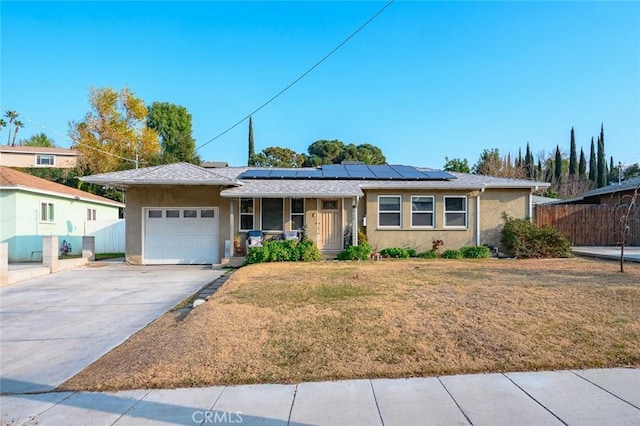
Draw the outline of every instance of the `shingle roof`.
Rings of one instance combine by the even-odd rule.
[[[49,193],[60,196],[78,198],[85,201],[90,201],[102,204],[106,204],[119,207],[124,207],[124,204],[93,194],[44,179],[3,166],[0,166],[0,188],[5,189],[18,189],[23,190]]]
[[[238,183],[234,179],[226,177],[217,171],[224,169],[207,169],[188,163],[183,162],[138,169],[134,169],[89,176],[80,179],[86,182],[121,188],[132,185],[166,184],[167,185],[233,185]]]
[[[588,191],[580,195],[581,198],[584,198],[601,195],[623,191],[632,190],[636,188],[640,183],[640,177],[633,178],[623,181],[619,184],[615,183],[607,186]]]
[[[125,187],[129,185],[152,184],[197,185],[225,185],[230,187],[221,192],[222,197],[280,197],[284,195],[298,197],[329,196],[347,197],[363,195],[363,189],[387,188],[392,189],[410,188],[423,189],[479,190],[483,188],[547,188],[548,183],[517,179],[499,178],[489,176],[460,173],[452,173],[456,179],[427,181],[352,180],[278,179],[239,179],[240,175],[250,169],[262,169],[245,167],[230,167],[206,169],[187,163],[176,163],[161,166],[89,176],[81,179],[88,182],[118,187]],[[315,168],[300,168],[300,170],[315,170]],[[426,171],[434,169],[418,168]],[[271,170],[275,168],[261,168]]]
[[[78,151],[70,149],[63,148],[47,147],[23,146],[16,146],[0,145],[0,152],[8,152],[31,153],[60,154],[66,155],[75,156],[79,155]]]

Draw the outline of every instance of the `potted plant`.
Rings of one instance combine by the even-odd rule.
[[[234,242],[233,240],[234,247],[234,251],[236,255],[239,255],[243,253],[242,242],[242,236],[239,232],[234,235]]]

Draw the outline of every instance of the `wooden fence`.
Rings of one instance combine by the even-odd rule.
[[[579,204],[575,205],[565,204],[567,205],[535,205],[534,216],[535,223],[542,226],[547,225],[556,229],[561,233],[575,246],[619,246],[622,240],[621,225],[621,219],[627,211],[627,206]],[[640,246],[640,206],[636,205],[631,211],[627,223],[630,229],[626,236],[625,246]]]

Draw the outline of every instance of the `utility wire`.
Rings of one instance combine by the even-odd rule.
[[[196,151],[221,137],[242,123],[250,117],[268,105],[283,94],[315,69],[349,41],[390,6],[395,0],[390,0],[372,16],[332,50],[301,75],[264,103],[234,124],[211,139],[195,148]]]

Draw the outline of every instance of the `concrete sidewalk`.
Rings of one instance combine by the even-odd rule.
[[[159,424],[205,425],[209,424],[276,425],[402,425],[410,424],[481,425],[567,424],[572,425],[640,425],[640,369],[615,368],[548,372],[462,375],[426,378],[358,380],[280,385],[274,384],[163,390],[137,390],[108,393],[64,392],[0,396],[1,424],[76,425],[136,425]]]

